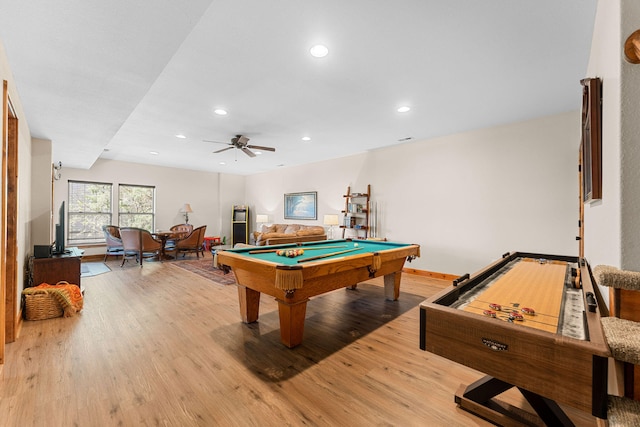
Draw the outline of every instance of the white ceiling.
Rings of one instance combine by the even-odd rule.
[[[309,162],[340,157],[394,144],[405,137],[419,140],[579,109],[581,100],[580,80],[586,72],[597,0],[397,0],[335,0],[313,1],[287,0],[38,0],[22,1],[0,0],[0,34],[33,137],[53,140],[54,161],[70,167],[89,168],[99,158],[246,175]],[[276,152],[250,158],[238,150],[212,154],[225,146],[202,140],[228,141],[237,133],[251,138],[250,144],[276,147]],[[309,56],[309,48],[321,42],[331,50],[323,60]],[[401,104],[412,107],[408,114],[395,112]],[[227,116],[214,115],[214,108],[226,108]]]

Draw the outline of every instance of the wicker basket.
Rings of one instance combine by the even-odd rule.
[[[25,314],[26,320],[42,320],[59,317],[63,317],[64,311],[61,305],[54,295],[43,290],[43,293],[38,293],[23,295],[24,300]]]

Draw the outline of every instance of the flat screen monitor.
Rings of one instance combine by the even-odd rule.
[[[58,219],[58,223],[56,226],[54,247],[53,254],[65,254],[65,202],[63,201],[60,206]]]

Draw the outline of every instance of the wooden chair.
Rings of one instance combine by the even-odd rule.
[[[181,252],[183,255],[188,252],[195,252],[198,259],[201,253],[204,258],[204,240],[206,228],[206,225],[204,225],[194,229],[190,234],[183,239],[178,240],[175,245],[176,259]]]
[[[194,228],[192,224],[178,224],[171,227],[170,230],[171,231],[186,232],[190,233],[192,232]]]
[[[192,232],[194,228],[192,224],[178,224],[171,227],[169,231],[175,231],[180,234],[173,235],[167,240],[166,245],[166,251],[174,251],[176,242],[188,236]]]
[[[104,261],[106,261],[108,256],[117,256],[124,255],[124,250],[122,242],[120,235],[119,227],[114,225],[106,225],[102,227],[104,233],[106,245],[107,245]]]
[[[160,254],[162,249],[162,242],[153,238],[153,237],[149,231],[138,228],[129,227],[125,228],[121,228],[120,232],[124,250],[124,254],[121,266],[122,267],[127,259],[135,258],[137,263],[139,261],[141,268],[144,258],[156,257],[160,258]]]
[[[618,365],[622,365],[622,369],[624,373],[623,388],[620,392],[621,396],[610,395],[608,399],[608,409],[606,425],[613,426],[623,426],[640,425],[640,397],[637,392],[638,384],[635,380],[638,376],[635,366],[640,364],[640,314],[635,306],[640,299],[640,272],[627,271],[621,270],[615,267],[599,265],[594,268],[593,273],[597,283],[601,286],[606,286],[610,288],[610,316],[601,318],[602,328],[613,357]]]

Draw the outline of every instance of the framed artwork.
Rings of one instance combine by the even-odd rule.
[[[581,153],[582,199],[584,203],[594,201],[602,198],[602,142],[601,119],[602,115],[601,110],[601,80],[598,78],[588,78],[580,81],[583,88],[581,143],[580,147]]]
[[[284,195],[284,219],[311,220],[317,220],[317,192],[304,192],[302,193],[289,193]]]

